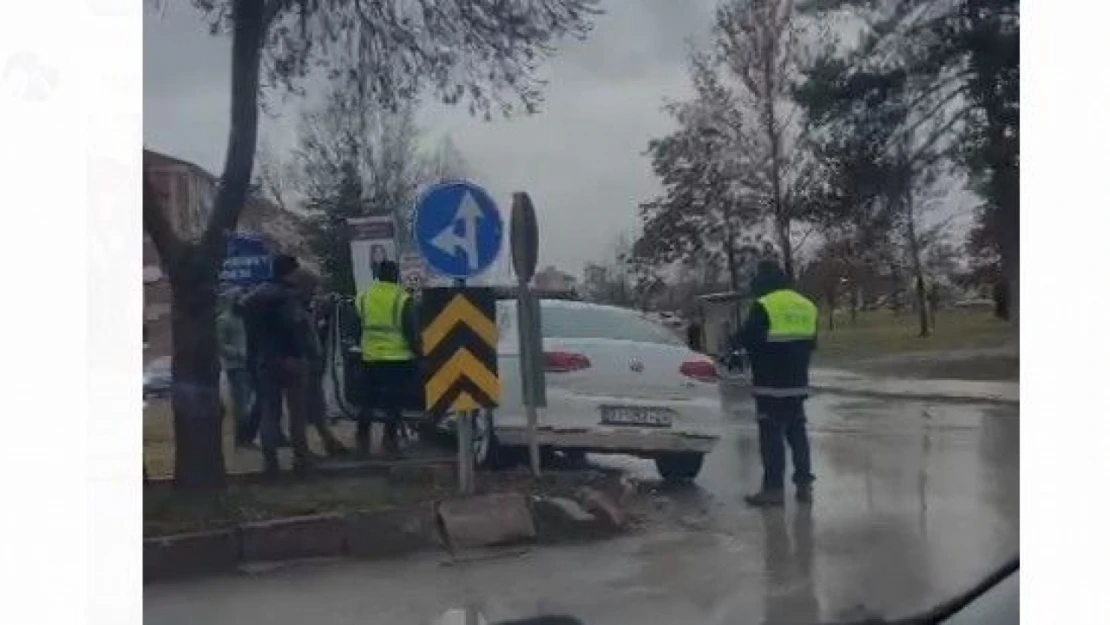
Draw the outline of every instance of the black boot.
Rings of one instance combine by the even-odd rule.
[[[280,464],[276,455],[271,453],[265,453],[264,458],[263,477],[268,481],[276,480],[280,474]]]
[[[324,438],[324,447],[326,455],[333,458],[346,456],[350,451],[334,437]]]
[[[356,455],[361,459],[369,458],[370,454],[370,424],[367,422],[359,422],[356,434]]]
[[[764,489],[757,493],[751,495],[745,496],[744,500],[749,505],[755,507],[780,507],[784,505],[784,493],[782,489]]]
[[[813,503],[813,493],[811,485],[798,485],[796,491],[796,499],[799,503],[808,504]]]
[[[302,477],[312,472],[317,465],[318,457],[314,454],[306,452],[300,454],[296,454],[293,460],[292,470],[295,475]]]

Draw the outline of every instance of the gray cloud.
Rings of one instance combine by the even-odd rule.
[[[529,190],[541,214],[542,260],[578,274],[584,261],[607,257],[618,234],[636,230],[636,206],[658,190],[643,152],[649,139],[669,130],[671,124],[659,108],[665,98],[681,97],[690,92],[685,75],[686,39],[704,35],[712,17],[714,0],[617,2],[613,0],[586,42],[566,42],[542,73],[550,81],[541,113],[532,117],[486,122],[468,116],[465,111],[436,104],[423,107],[419,120],[432,136],[450,135],[479,175],[478,180],[501,202],[508,203],[511,191]],[[228,126],[229,40],[210,36],[198,13],[181,3],[165,3],[160,15],[148,8],[144,34],[144,136],[147,146],[193,161],[214,171],[221,165]],[[291,146],[297,101],[276,108],[280,116],[263,120],[262,139],[278,150]]]

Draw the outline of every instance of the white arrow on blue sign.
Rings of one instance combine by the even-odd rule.
[[[502,247],[503,223],[500,213],[494,201],[484,189],[465,180],[439,184],[426,191],[418,201],[415,211],[413,234],[420,252],[432,270],[444,276],[457,279],[469,279],[482,273],[494,263]]]

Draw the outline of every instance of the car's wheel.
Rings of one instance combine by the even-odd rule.
[[[493,423],[493,410],[481,410],[474,420],[473,435],[472,443],[475,466],[481,469],[490,470],[500,470],[510,467],[513,463],[512,454],[500,445],[495,433]]]
[[[659,472],[664,479],[670,481],[687,481],[695,479],[703,465],[704,454],[693,452],[678,452],[661,455],[655,458],[655,463]]]

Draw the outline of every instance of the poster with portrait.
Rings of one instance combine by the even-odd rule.
[[[357,291],[361,292],[377,279],[377,267],[383,260],[398,261],[397,227],[395,219],[391,214],[348,219],[353,272]]]

